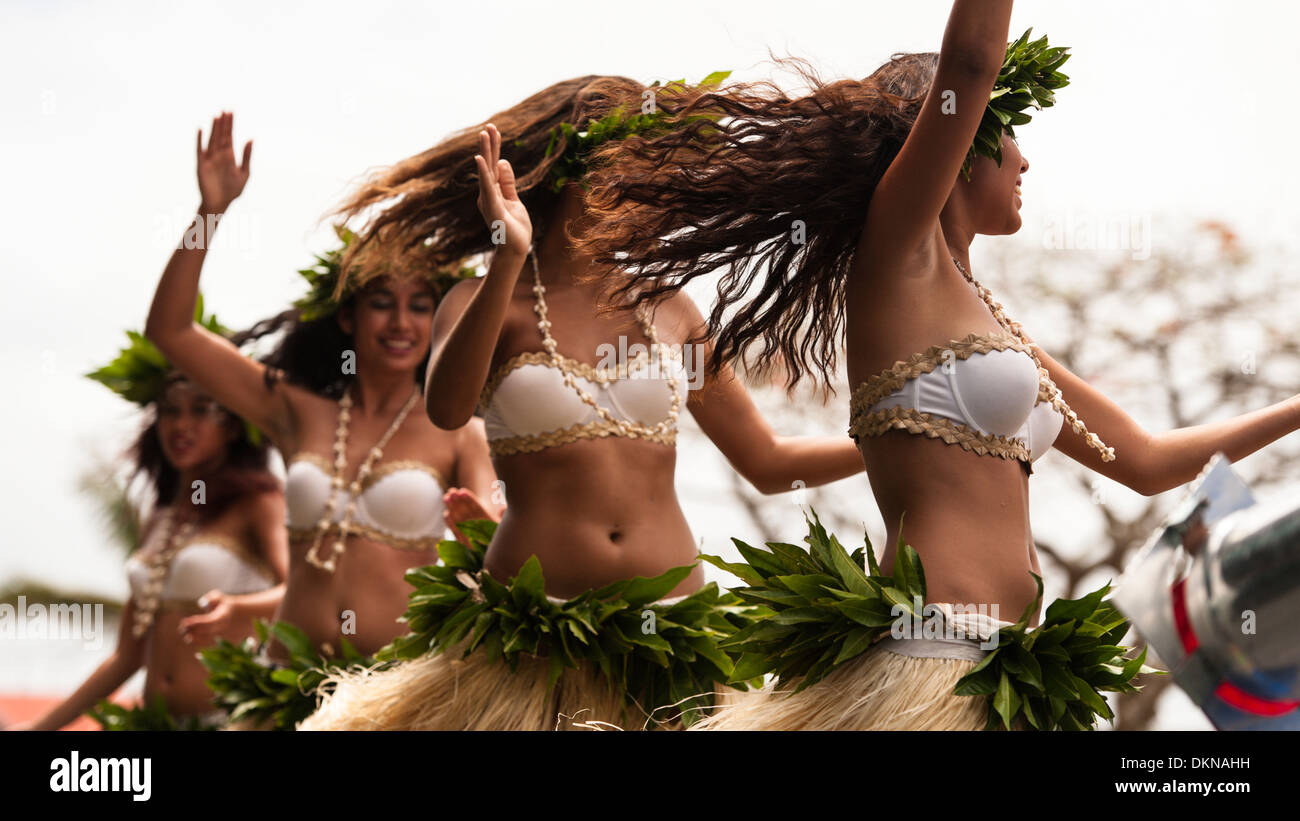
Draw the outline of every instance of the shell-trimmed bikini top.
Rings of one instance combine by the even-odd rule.
[[[276,574],[265,560],[235,539],[221,534],[194,532],[192,528],[178,532],[172,524],[172,514],[168,512],[164,521],[152,530],[142,547],[127,559],[127,572],[132,594],[139,606],[143,599],[157,597],[163,605],[194,605],[201,596],[213,589],[234,595],[258,592],[278,584]],[[167,545],[174,537],[180,544]],[[171,552],[170,558],[163,556],[163,552]]]
[[[421,461],[401,460],[380,464],[363,479],[360,493],[354,498],[348,485],[342,485],[335,491],[342,497],[333,505],[327,529],[336,529],[344,519],[350,506],[353,511],[348,530],[361,537],[400,549],[432,549],[444,537],[443,498],[447,485],[437,470]],[[291,539],[310,539],[316,536],[329,504],[333,480],[330,461],[314,453],[300,451],[287,464],[285,486],[288,530]]]
[[[626,346],[636,354],[613,367],[596,367],[562,355],[550,331],[545,296],[535,254],[530,254],[534,275],[535,312],[545,351],[518,353],[499,366],[486,382],[480,401],[491,455],[535,452],[584,439],[614,436],[639,439],[675,446],[679,409],[689,389],[681,356],[659,342],[655,328],[641,306],[635,312],[650,345]]]
[[[1027,473],[1032,474],[1032,463],[1050,449],[1068,418],[1072,429],[1085,436],[1089,445],[1101,451],[1103,462],[1115,459],[1114,451],[1086,429],[1038,359],[1019,324],[1009,319],[990,293],[969,274],[959,260],[953,258],[960,272],[975,288],[1004,330],[992,332],[977,332],[930,347],[865,380],[854,389],[851,400],[849,435],[856,441],[897,429],[938,439],[978,454],[1019,460]]]

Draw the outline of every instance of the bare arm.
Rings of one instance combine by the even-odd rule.
[[[188,643],[203,647],[213,645],[220,636],[229,637],[226,632],[235,618],[255,618],[272,619],[283,597],[288,569],[288,538],[286,526],[284,495],[279,490],[266,492],[246,501],[248,544],[253,545],[274,572],[279,583],[267,589],[249,594],[230,595],[215,589],[205,594],[206,612],[183,618],[177,626],[182,637]]]
[[[265,367],[241,355],[231,342],[193,322],[201,270],[216,227],[232,201],[241,193],[248,176],[252,142],[245,145],[243,167],[235,165],[230,135],[233,116],[224,115],[215,120],[206,152],[199,133],[198,159],[201,200],[197,216],[168,263],[159,282],[144,332],[171,362],[227,408],[265,431],[279,445],[292,428],[292,416],[283,390],[267,391],[264,380]]]
[[[484,500],[489,512],[500,513],[500,506],[486,502],[493,497],[493,491],[497,478],[491,460],[483,421],[476,417],[458,431],[456,450],[457,457],[455,482],[457,486],[473,492],[479,499]]]
[[[109,697],[141,667],[144,657],[145,642],[152,633],[147,632],[138,639],[132,634],[135,607],[133,599],[129,599],[120,617],[118,642],[114,651],[86,680],[77,690],[43,715],[28,724],[19,725],[18,729],[47,731],[60,729],[93,707],[100,701]]]
[[[450,431],[461,427],[471,418],[488,377],[491,360],[506,316],[507,310],[531,241],[531,223],[515,187],[515,177],[508,161],[500,159],[500,134],[491,123],[480,135],[480,155],[475,156],[480,179],[479,207],[491,231],[504,230],[504,243],[499,245],[484,279],[456,285],[445,297],[435,317],[431,352],[425,386],[426,411],[433,424]]]
[[[915,254],[932,235],[973,141],[998,73],[1005,58],[1012,0],[957,0],[953,4],[941,46],[935,78],[910,133],[873,194],[862,240],[878,258],[906,259]]]
[[[702,430],[727,458],[735,470],[765,495],[793,490],[797,480],[811,488],[863,472],[864,465],[857,447],[849,437],[779,436],[760,412],[749,393],[727,365],[712,384],[689,394],[687,406]],[[666,300],[664,307],[673,312],[681,338],[690,338],[705,327],[705,320],[686,292],[678,291]],[[698,354],[689,357],[698,362],[707,361],[713,345],[706,340]]]
[[[1300,394],[1279,403],[1225,420],[1153,434],[1144,429],[1115,403],[1056,361],[1035,344],[1034,350],[1067,402],[1087,428],[1115,450],[1115,460],[1103,463],[1100,453],[1068,426],[1063,429],[1054,446],[1077,462],[1146,496],[1154,495],[1177,487],[1194,479],[1212,456],[1221,451],[1232,461],[1237,461],[1300,428]]]

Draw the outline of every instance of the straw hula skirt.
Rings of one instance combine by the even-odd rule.
[[[438,546],[442,563],[409,571],[406,579],[415,586],[405,618],[411,631],[375,655],[391,664],[373,669],[337,672],[329,678],[320,708],[298,726],[302,730],[537,730],[611,728],[632,729],[680,728],[707,714],[734,671],[733,659],[718,644],[749,624],[756,609],[711,583],[685,598],[662,598],[689,574],[691,567],[677,567],[657,577],[627,579],[564,601],[546,596],[540,562],[533,556],[509,582],[498,582],[482,569],[483,558],[496,526],[489,522],[459,523],[471,544],[445,541]]]
[[[754,692],[740,694],[691,729],[854,729],[897,730],[1092,729],[1099,718],[1114,718],[1101,692],[1132,692],[1136,675],[1155,671],[1143,664],[1145,652],[1133,659],[1119,643],[1130,627],[1105,597],[1109,585],[1076,600],[1058,599],[1048,606],[1042,622],[1031,630],[1027,625],[1041,604],[1042,584],[1037,575],[1038,595],[1015,624],[995,619],[978,607],[924,602],[925,578],[918,554],[908,545],[900,543],[892,577],[881,574],[869,543],[851,554],[824,528],[813,511],[805,548],[772,542],[765,551],[733,539],[746,562],[734,564],[709,555],[703,558],[741,578],[747,586],[734,590],[743,600],[764,606],[766,614],[722,643],[722,649],[739,654],[732,681],[770,674],[774,680]]]

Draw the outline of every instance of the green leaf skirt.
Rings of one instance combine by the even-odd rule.
[[[231,727],[258,729],[292,730],[317,708],[320,688],[338,670],[374,667],[378,662],[358,653],[346,639],[342,639],[343,656],[327,660],[319,654],[303,631],[283,621],[268,625],[259,619],[255,624],[258,639],[249,638],[237,645],[220,638],[217,644],[200,652],[201,661],[209,671],[208,685],[215,695],[215,702],[228,712]],[[274,636],[290,653],[289,662],[269,664],[259,656],[258,649]]]
[[[175,716],[168,711],[163,698],[159,694],[149,703],[127,707],[102,699],[98,705],[87,713],[106,731],[206,731],[218,729],[226,720],[224,712],[219,711],[203,716]]]
[[[676,567],[656,577],[624,579],[566,600],[547,597],[540,561],[531,556],[512,580],[499,582],[483,569],[484,556],[497,526],[491,521],[477,520],[458,524],[470,544],[447,540],[438,545],[441,563],[410,570],[405,577],[415,587],[403,619],[411,631],[377,652],[376,659],[396,665],[390,669],[340,677],[336,688],[302,729],[549,729],[587,708],[592,719],[630,729],[688,726],[715,707],[718,689],[745,689],[751,682],[735,681],[734,659],[719,645],[752,622],[760,610],[711,583],[683,598],[668,602],[663,598],[689,575],[693,566]],[[593,709],[608,695],[617,711]]]
[[[899,618],[921,618],[926,589],[924,572],[917,551],[899,540],[893,576],[882,575],[869,542],[851,554],[822,525],[813,510],[805,547],[769,542],[765,551],[733,539],[745,562],[736,565],[708,555],[705,560],[738,576],[747,586],[733,590],[743,600],[766,608],[768,614],[720,643],[723,650],[740,654],[731,680],[745,680],[771,673],[776,679],[775,687],[797,694],[822,682],[828,675],[868,653]],[[1114,718],[1101,692],[1130,692],[1141,689],[1132,682],[1139,674],[1159,672],[1144,665],[1145,650],[1134,659],[1120,643],[1130,626],[1106,598],[1109,584],[1077,600],[1059,599],[1050,604],[1040,625],[1028,628],[1042,601],[1042,581],[1034,574],[1039,593],[1016,623],[999,628],[995,648],[956,682],[952,695],[989,698],[985,729],[1093,729],[1098,718]],[[713,725],[726,727],[725,707]],[[897,693],[899,709],[906,705],[908,693]]]

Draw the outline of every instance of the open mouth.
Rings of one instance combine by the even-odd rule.
[[[399,355],[405,355],[414,350],[415,345],[413,340],[407,339],[399,339],[381,338],[379,341],[382,348],[390,354]]]

